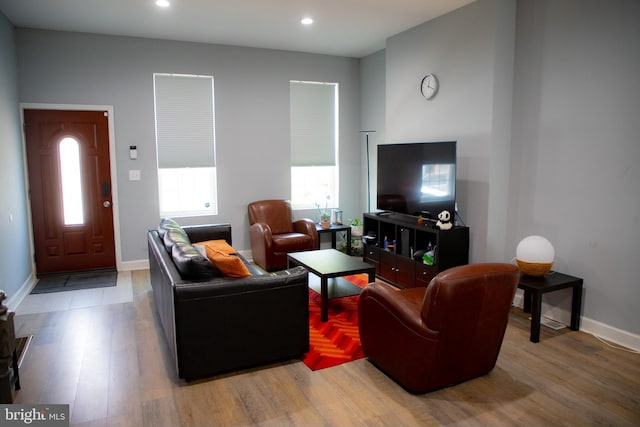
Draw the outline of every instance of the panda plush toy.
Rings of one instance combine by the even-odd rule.
[[[436,223],[436,227],[441,230],[448,230],[450,229],[454,226],[451,222],[451,216],[449,212],[450,211],[444,210],[438,214],[438,220]]]

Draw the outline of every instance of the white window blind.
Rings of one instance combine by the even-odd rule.
[[[159,168],[210,167],[215,167],[215,142],[213,76],[174,75],[168,74],[154,74],[157,155]]]
[[[337,83],[323,83],[290,81],[291,139],[291,158],[292,166],[336,166],[337,118]]]
[[[154,77],[154,83],[159,202],[161,216],[179,217],[218,214],[215,146],[214,82],[212,76],[177,75],[156,73]]]

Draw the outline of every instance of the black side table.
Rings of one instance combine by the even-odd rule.
[[[347,255],[351,255],[351,225],[341,225],[333,224],[328,228],[322,228],[321,225],[316,223],[316,229],[320,237],[321,234],[326,233],[331,233],[332,248],[336,250],[337,242],[337,232],[346,232],[346,251]],[[319,245],[318,250],[320,247],[320,240]]]
[[[531,318],[530,341],[535,343],[539,342],[542,299],[542,294],[568,288],[572,288],[572,297],[571,320],[570,329],[575,331],[579,330],[581,309],[583,280],[584,279],[552,271],[545,275],[538,277],[534,276],[522,275],[517,288],[524,289],[524,312],[531,312]]]

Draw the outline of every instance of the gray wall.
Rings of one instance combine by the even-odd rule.
[[[386,142],[450,139],[459,140],[458,201],[462,216],[471,229],[471,261],[511,261],[519,241],[530,233],[546,236],[556,248],[556,270],[584,278],[582,328],[640,349],[639,280],[635,269],[640,251],[640,168],[640,86],[637,81],[640,72],[640,2],[629,0],[602,1],[596,0],[519,0],[515,9],[511,1],[479,0],[463,8],[390,38],[387,42],[385,70],[363,70],[363,75],[386,75]],[[543,314],[568,324],[571,292],[567,290],[545,295]],[[430,71],[439,75],[441,90],[432,102],[423,100],[419,92],[419,80]],[[376,57],[367,57],[361,63],[376,64]],[[362,122],[378,119],[376,113],[370,113]]]
[[[513,60],[513,46],[515,38],[515,3],[509,0],[487,0],[477,2],[388,39],[386,50],[386,143],[423,141],[458,140],[457,198],[460,216],[470,228],[471,240],[470,257],[473,262],[508,258],[505,247],[508,173],[509,161],[510,121]],[[427,102],[420,93],[420,82],[427,73],[436,73],[441,87],[435,98]]]
[[[17,81],[17,68],[14,27],[0,12],[0,172],[0,235],[2,239],[0,246],[0,289],[5,291],[11,301],[22,286],[29,281],[31,273],[30,240],[28,224],[29,218],[27,207],[25,187],[20,184],[24,182],[23,156]]]
[[[632,0],[600,1],[596,0],[520,0],[518,4],[512,151],[512,185],[509,224],[508,246],[515,248],[521,238],[532,233],[548,236],[556,250],[556,269],[585,279],[584,317],[640,335],[640,317],[637,305],[640,300],[640,281],[636,271],[640,252],[640,83],[640,2]],[[551,303],[558,297],[568,301],[568,295],[548,298]]]
[[[367,159],[367,133],[361,134],[362,144],[362,165],[364,178],[362,182],[362,199],[361,204],[364,212],[374,211],[376,207],[377,159],[377,145],[385,141],[385,85],[386,79],[385,68],[386,52],[382,50],[361,60],[361,131],[374,131],[368,133],[368,163]],[[367,188],[371,193],[367,199]],[[367,168],[369,168],[369,176],[367,176]]]
[[[360,195],[361,163],[359,124],[359,63],[357,59],[270,50],[75,33],[17,29],[20,101],[26,103],[89,104],[114,105],[116,154],[122,257],[125,262],[146,259],[146,230],[157,225],[159,220],[157,188],[152,75],[156,72],[213,75],[215,80],[216,134],[220,213],[216,216],[179,219],[182,224],[217,222],[231,222],[233,229],[234,246],[241,251],[250,249],[248,233],[247,204],[253,200],[290,197],[289,80],[329,81],[340,83],[340,205],[346,218],[361,216]],[[127,181],[129,169],[140,169],[142,178],[140,182]],[[138,145],[139,160],[128,159],[128,145]],[[295,213],[298,217],[306,215],[317,220],[317,211]]]

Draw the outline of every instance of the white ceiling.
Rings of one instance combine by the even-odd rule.
[[[21,27],[131,36],[288,50],[359,58],[383,49],[387,38],[470,3],[476,0],[176,0],[172,0],[169,8],[160,8],[151,0],[0,0],[0,10],[17,27]],[[310,27],[303,27],[299,21],[303,16],[311,16],[316,22]]]

